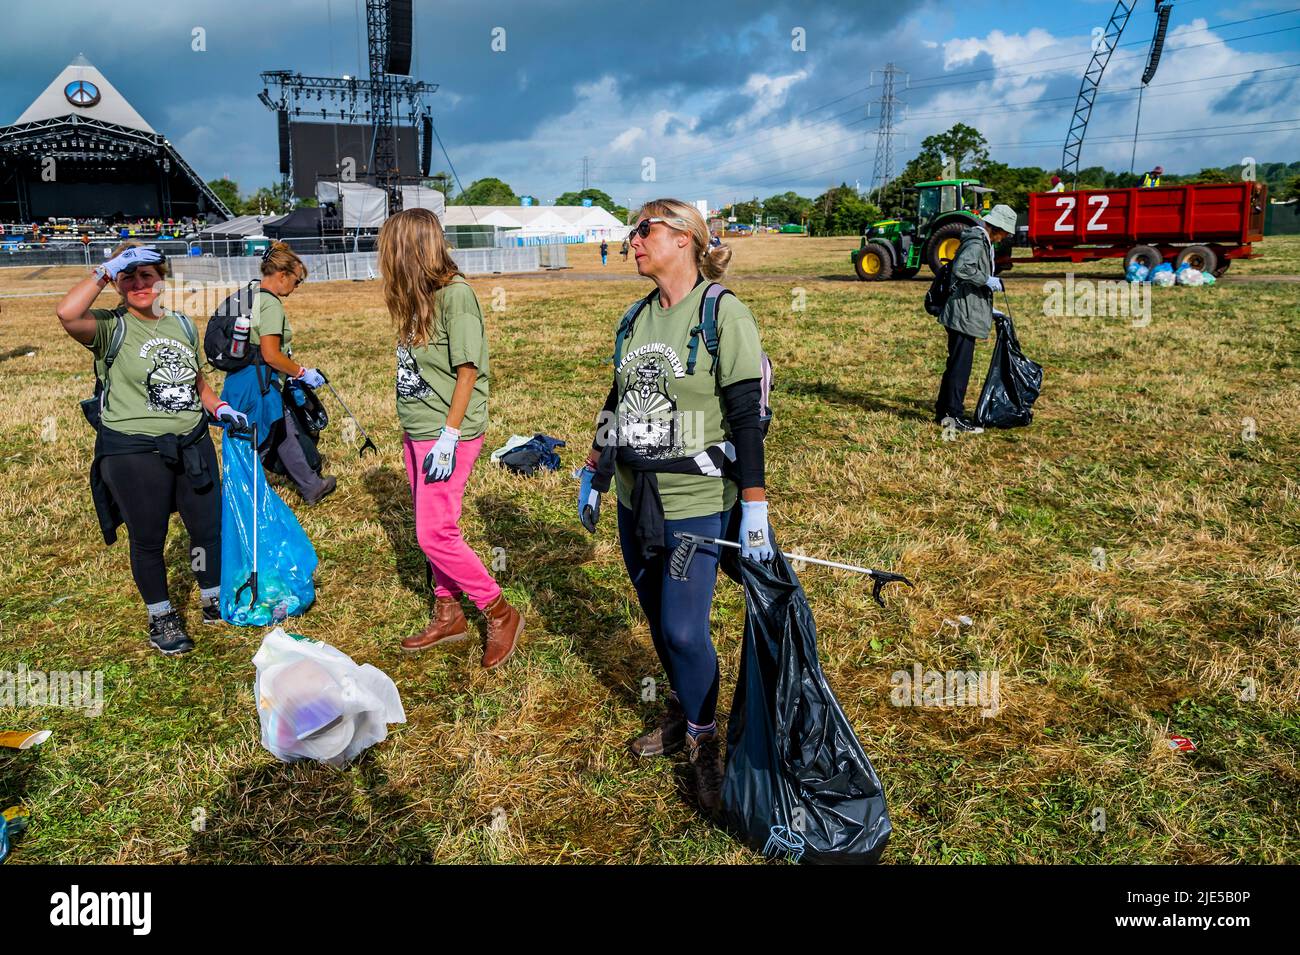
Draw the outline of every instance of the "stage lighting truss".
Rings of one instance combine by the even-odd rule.
[[[405,104],[408,117],[413,124],[426,113],[424,98],[437,90],[438,85],[384,73],[382,83],[351,77],[315,77],[289,71],[270,71],[260,74],[265,86],[258,98],[267,109],[274,112],[285,110],[297,118],[304,117],[302,102],[314,100],[324,105],[326,92],[333,107],[323,105],[306,113],[314,122],[317,111],[323,120],[336,119],[343,122],[355,122],[359,117],[368,123],[379,115],[375,103],[386,96],[395,105]]]

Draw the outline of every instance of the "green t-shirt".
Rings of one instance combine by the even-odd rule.
[[[470,440],[481,436],[487,428],[489,387],[489,357],[484,321],[477,299],[468,283],[458,277],[436,293],[435,323],[426,346],[397,346],[396,401],[399,420],[404,431],[414,440],[436,439],[445,424],[456,382],[455,367],[468,363],[476,366],[478,374],[460,430],[463,439]]]
[[[98,362],[106,357],[118,314],[123,315],[126,326],[125,336],[108,374],[102,424],[111,430],[126,434],[154,436],[188,433],[198,426],[203,414],[197,387],[200,371],[200,360],[183,325],[174,312],[166,311],[160,319],[144,320],[126,310],[92,309],[91,314],[96,320],[95,335],[89,347]]]
[[[254,348],[259,348],[261,335],[280,335],[280,351],[287,356],[293,354],[290,345],[292,334],[282,302],[275,294],[260,288],[255,296],[250,324],[250,345]]]
[[[691,328],[698,324],[701,300],[708,283],[702,282],[669,310],[661,307],[657,294],[637,316],[630,336],[624,343],[619,367],[614,371],[619,395],[616,411],[620,439],[648,458],[671,458],[697,454],[709,446],[730,438],[721,388],[761,376],[761,351],[757,324],[751,311],[732,294],[719,299],[717,316],[718,350],[716,369],[702,338],[698,346],[694,375],[686,373]],[[705,516],[732,508],[738,491],[734,481],[709,476],[660,473],[657,477],[666,520]],[[616,470],[618,501],[629,508],[634,473],[620,465]]]

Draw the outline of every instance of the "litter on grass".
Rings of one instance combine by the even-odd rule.
[[[348,655],[324,642],[289,633],[278,627],[266,634],[253,662],[257,672],[255,689],[263,746],[284,763],[310,760],[341,767],[371,746],[387,738],[388,724],[407,722],[396,686],[386,674],[369,664],[357,665]]]

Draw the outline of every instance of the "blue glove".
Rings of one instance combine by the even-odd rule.
[[[318,370],[311,368],[304,368],[303,372],[298,376],[298,380],[312,389],[318,388],[324,384],[325,380]]]
[[[597,473],[588,466],[584,466],[578,473],[580,484],[578,495],[578,513],[581,524],[589,533],[595,533],[600,511],[601,494],[593,489],[592,482]]]
[[[740,527],[740,540],[742,556],[757,561],[765,561],[774,558],[774,550],[771,543],[771,537],[768,519],[768,505],[766,501],[753,502],[741,501],[742,511]]]
[[[424,459],[423,468],[426,483],[434,483],[448,480],[455,468],[455,454],[460,432],[455,428],[444,427],[439,437]]]
[[[214,412],[214,416],[219,423],[225,423],[238,430],[246,429],[249,423],[246,414],[236,410],[226,402],[221,402]]]
[[[986,286],[996,292],[999,291],[1004,291],[1003,282],[999,277],[990,275],[986,282]]]
[[[127,249],[117,256],[104,263],[103,267],[110,280],[115,280],[121,272],[131,271],[142,265],[155,265],[163,261],[163,256],[156,250],[150,247],[133,247]]]

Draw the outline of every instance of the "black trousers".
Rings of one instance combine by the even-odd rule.
[[[945,416],[961,417],[965,415],[964,406],[966,393],[969,381],[976,342],[974,337],[947,328],[947,362],[940,385],[935,408],[936,420],[941,421]]]
[[[120,509],[128,530],[132,575],[145,603],[156,604],[168,599],[167,579],[164,552],[171,512],[178,511],[189,535],[191,544],[191,565],[201,588],[220,586],[221,564],[221,490],[219,479],[201,493],[194,491],[182,464],[173,469],[155,452],[106,456],[100,463],[104,479]],[[205,441],[204,455],[210,455],[209,468],[214,477],[220,473],[211,441]]]

